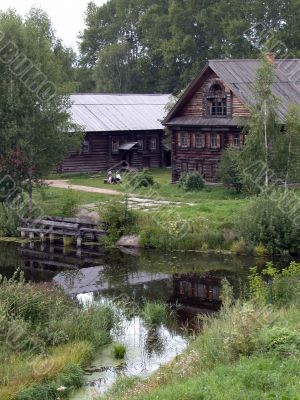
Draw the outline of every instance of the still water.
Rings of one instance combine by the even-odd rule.
[[[92,365],[86,372],[87,384],[81,391],[75,394],[72,400],[90,400],[107,390],[119,376],[146,376],[181,353],[188,345],[188,334],[192,329],[196,329],[195,319],[197,315],[216,312],[221,306],[220,292],[221,280],[226,277],[234,289],[235,296],[238,297],[247,280],[249,269],[255,265],[263,266],[266,260],[256,260],[252,258],[206,255],[191,252],[183,253],[172,253],[143,252],[139,254],[125,253],[120,251],[106,252],[97,246],[83,247],[80,255],[75,249],[64,249],[60,247],[49,248],[38,243],[18,245],[13,243],[0,243],[0,274],[11,277],[17,267],[22,269],[27,280],[38,282],[52,282],[61,286],[72,297],[83,304],[108,302],[119,309],[120,325],[112,334],[114,341],[125,345],[127,349],[125,360],[119,361],[112,356],[112,346],[107,346],[97,354]],[[136,311],[128,313],[124,304],[137,305],[136,310],[147,301],[159,301],[176,307],[177,320],[153,329],[146,326]]]

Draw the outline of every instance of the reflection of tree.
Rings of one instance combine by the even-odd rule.
[[[154,353],[157,355],[162,355],[165,349],[165,341],[159,329],[154,327],[147,330],[145,341],[145,349],[148,355],[150,356]]]

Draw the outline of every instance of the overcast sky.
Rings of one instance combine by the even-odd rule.
[[[41,8],[48,13],[52,21],[57,36],[61,38],[66,46],[71,46],[77,51],[77,34],[84,29],[84,14],[89,0],[0,0],[0,10],[4,11],[9,8],[15,8],[20,15],[25,15],[33,5]],[[93,0],[98,5],[104,4],[107,0]]]

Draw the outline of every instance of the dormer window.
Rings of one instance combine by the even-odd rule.
[[[208,109],[208,111],[209,115],[218,117],[227,115],[227,107],[226,94],[224,90],[220,84],[215,83],[211,86],[207,95]]]

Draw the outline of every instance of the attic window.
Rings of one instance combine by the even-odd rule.
[[[212,116],[225,116],[227,115],[227,111],[226,94],[224,90],[221,86],[220,84],[213,84],[210,88],[207,95],[208,109],[209,114]]]

